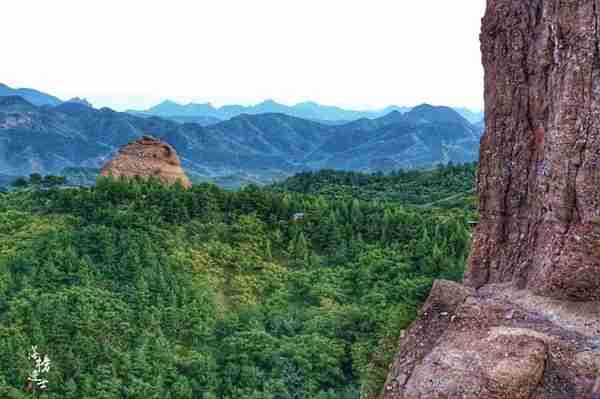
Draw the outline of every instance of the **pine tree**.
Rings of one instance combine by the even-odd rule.
[[[272,254],[271,241],[268,239],[266,239],[265,246],[265,251],[264,258],[269,261],[272,261],[273,257]]]
[[[391,211],[387,209],[384,211],[384,215],[383,220],[381,226],[381,232],[380,241],[385,244],[389,243],[390,238],[391,220],[392,219],[391,212]]]
[[[308,258],[309,252],[308,244],[306,240],[305,236],[303,232],[300,232],[300,233],[297,237],[294,244],[294,254],[295,258],[301,260],[305,260]]]
[[[359,226],[360,227],[364,221],[364,216],[361,210],[360,204],[358,200],[354,199],[351,204],[351,209],[350,213],[351,217],[351,221],[355,226]]]

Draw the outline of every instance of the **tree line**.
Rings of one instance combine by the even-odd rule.
[[[19,191],[0,196],[0,397],[27,398],[24,388],[31,366],[26,349],[35,346],[52,359],[47,389],[39,395],[45,398],[265,398],[350,399],[373,396],[380,390],[400,334],[415,317],[436,278],[460,279],[469,249],[471,209],[462,206],[422,208],[383,200],[367,200],[252,186],[233,193],[205,183],[186,190],[179,186],[165,187],[156,181],[100,179],[94,187]]]

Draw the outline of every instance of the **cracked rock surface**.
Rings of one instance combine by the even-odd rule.
[[[476,290],[451,282],[437,280],[419,318],[411,327],[402,340],[382,394],[382,398],[407,399],[488,399],[597,398],[600,392],[600,306],[562,301],[536,296],[525,290],[517,290],[507,285],[488,285],[484,289]]]
[[[385,399],[434,399],[469,398],[520,399],[565,398],[600,399],[600,0],[488,0],[481,35],[482,59],[485,71],[486,132],[481,142],[478,188],[480,199],[480,222],[475,233],[464,285],[437,281],[419,319],[402,339],[381,397]]]

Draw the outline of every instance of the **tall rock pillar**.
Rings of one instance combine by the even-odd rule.
[[[479,186],[481,222],[475,234],[473,249],[465,279],[467,285],[477,288],[490,283],[512,282],[521,288],[530,288],[540,294],[574,300],[600,299],[600,41],[598,13],[600,9],[600,0],[489,0],[482,27],[481,40],[482,57],[485,70],[486,133],[481,144]]]
[[[441,281],[436,282],[419,318],[404,335],[381,395],[382,399],[600,399],[600,0],[488,0],[481,35],[482,60],[485,70],[486,133],[482,139],[478,183],[480,202],[480,222],[475,233],[464,285]]]

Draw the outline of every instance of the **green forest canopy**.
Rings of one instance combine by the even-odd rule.
[[[435,278],[461,279],[469,247],[468,221],[475,217],[472,195],[475,165],[459,165],[428,172],[407,172],[390,176],[357,175],[331,171],[297,176],[275,187],[259,188],[254,185],[233,193],[205,183],[186,190],[177,186],[165,187],[154,181],[118,181],[101,178],[94,188],[29,190],[0,195],[0,398],[22,398],[31,363],[27,356],[32,344],[52,359],[48,388],[40,398],[231,398],[315,398],[322,399],[371,397],[381,389],[400,334],[415,317]]]

